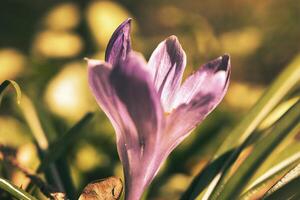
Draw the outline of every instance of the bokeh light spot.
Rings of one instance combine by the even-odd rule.
[[[227,95],[225,96],[225,100],[227,104],[233,108],[238,109],[248,109],[256,102],[263,92],[263,87],[242,82],[233,81],[230,85]]]
[[[86,144],[84,145],[83,145],[79,148],[77,153],[75,162],[77,167],[82,171],[89,171],[95,168],[100,165],[102,166],[110,164],[109,163],[109,158],[104,154],[96,150],[93,146]]]
[[[57,5],[53,8],[46,14],[45,21],[45,25],[49,28],[53,30],[68,30],[74,28],[79,24],[80,18],[79,8],[74,4],[72,3],[65,3]]]
[[[169,178],[169,179],[166,183],[161,189],[161,194],[162,192],[164,196],[168,196],[170,199],[174,199],[179,196],[182,192],[186,190],[186,188],[190,182],[192,178],[183,174],[174,174],[173,176]]]
[[[246,56],[252,53],[260,46],[262,38],[262,34],[261,31],[254,27],[249,27],[236,31],[234,31],[225,33],[220,36],[220,41],[224,52],[228,52],[233,56]]]
[[[50,110],[54,113],[68,120],[72,121],[80,120],[78,119],[87,112],[91,111],[95,108],[95,104],[92,98],[87,85],[87,72],[85,67],[83,63],[79,62],[75,62],[66,65],[61,72],[50,81],[46,90],[45,96],[45,100],[48,105]]]
[[[121,23],[127,18],[130,16],[129,12],[124,8],[120,5],[114,2],[110,1],[95,1],[89,5],[86,15],[89,26],[94,37],[99,44],[103,47],[105,47],[108,42],[109,39],[116,28]]]
[[[178,26],[181,22],[183,22],[184,17],[182,11],[176,7],[171,5],[166,5],[168,6],[163,6],[158,10],[158,14],[159,15],[153,16],[157,18],[158,22],[162,24],[163,26],[168,27],[174,27]]]
[[[22,124],[16,119],[11,117],[1,116],[0,119],[0,124],[3,126],[0,126],[0,144],[6,145],[17,146],[30,141],[29,133],[28,132]]]
[[[10,48],[6,48],[4,49],[0,49],[0,80],[1,82],[5,80],[6,79],[13,79],[19,75],[24,69],[26,63],[26,59],[24,55],[22,53],[15,49]]]
[[[75,33],[62,31],[53,31],[47,30],[49,31],[44,31],[39,33],[36,38],[33,48],[34,52],[41,56],[53,58],[57,58],[72,57],[78,55],[81,51],[83,47],[83,44],[81,38],[77,35]]]
[[[37,153],[37,150],[34,144],[32,143],[26,143],[19,147],[18,151],[17,152],[17,159],[18,163],[19,163],[24,167],[31,169],[35,169],[38,167],[39,161]]]

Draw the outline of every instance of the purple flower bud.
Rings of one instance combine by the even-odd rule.
[[[136,200],[140,199],[145,189],[151,182],[157,173],[160,167],[172,150],[200,123],[222,100],[228,88],[230,72],[230,60],[228,55],[222,56],[200,67],[198,71],[191,75],[181,84],[182,78],[186,63],[186,56],[176,36],[171,36],[159,44],[151,56],[148,63],[141,55],[131,50],[130,37],[130,18],[117,27],[107,47],[105,61],[88,60],[88,77],[91,90],[99,105],[109,118],[116,132],[118,152],[123,165],[125,177],[125,199],[130,200]]]

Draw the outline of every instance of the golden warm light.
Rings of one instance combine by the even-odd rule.
[[[220,40],[224,52],[228,52],[234,56],[246,56],[252,53],[260,46],[262,39],[262,35],[261,31],[256,28],[252,27],[248,27],[243,29],[235,31],[229,32],[227,32],[221,35]]]
[[[3,49],[0,49],[0,82],[1,82],[6,79],[13,79],[19,75],[24,69],[26,63],[26,59],[24,55],[22,53],[15,49],[11,48],[7,48]]]
[[[107,43],[111,35],[117,26],[127,18],[130,16],[129,12],[124,8],[120,5],[111,1],[94,1],[96,2],[91,3],[88,8],[86,14],[87,20],[92,33],[97,42],[104,47]]]
[[[249,109],[259,98],[263,92],[263,88],[261,86],[248,84],[243,82],[231,82],[227,95],[225,97],[226,102],[231,106],[234,108],[241,109]]]
[[[82,171],[89,171],[97,167],[98,166],[103,166],[109,164],[109,158],[104,154],[98,151],[93,146],[86,144],[84,145],[82,145],[82,147],[78,149],[78,153],[77,151],[75,162],[78,169]]]
[[[63,3],[58,5],[57,5],[49,11],[46,15],[45,20],[45,24],[49,29],[56,30],[68,30],[74,28],[79,24],[80,18],[79,8],[74,4],[72,3]]]
[[[41,56],[53,58],[57,58],[72,57],[78,55],[81,51],[83,47],[83,44],[81,38],[76,34],[71,32],[59,31],[52,31],[48,30],[46,31],[40,32],[37,36],[35,41],[34,44],[34,52]]]
[[[65,65],[62,71],[53,78],[50,82],[46,90],[45,96],[45,100],[48,105],[50,110],[54,113],[60,116],[72,121],[77,120],[85,114],[86,112],[91,111],[95,108],[93,99],[91,97],[87,84],[87,72],[83,62],[76,62]]]
[[[20,187],[24,187],[24,186],[26,187],[30,181],[30,180],[23,172],[19,171],[14,171],[12,175],[12,178],[11,179],[14,184]]]
[[[212,27],[211,26],[204,17],[198,16],[196,22],[197,20],[197,29],[195,29],[195,33],[194,33],[196,41],[195,39],[195,41],[200,54],[201,55],[208,55],[214,52],[217,52],[220,48],[220,44],[216,36]]]
[[[300,96],[298,96],[290,99],[282,103],[268,115],[268,117],[260,124],[259,129],[264,129],[269,127],[279,119],[282,115],[286,113],[288,109],[292,107],[300,98]]]
[[[12,146],[18,146],[22,144],[30,141],[29,133],[27,132],[25,127],[21,122],[14,118],[6,116],[1,116],[0,119],[0,125],[1,123],[0,130],[0,144]]]
[[[122,163],[119,163],[114,166],[114,171],[113,169],[114,173],[114,176],[122,178],[124,181],[124,177],[123,168],[121,164]]]
[[[38,144],[41,149],[45,150],[47,149],[49,145],[46,135],[40,122],[38,114],[32,102],[27,96],[23,94],[21,102],[19,105],[19,106],[22,111],[24,118],[26,121],[30,129],[33,136],[35,137]]]
[[[174,174],[166,183],[161,189],[161,192],[168,196],[170,195],[170,196],[174,198],[179,195],[178,194],[182,193],[189,184],[192,178],[184,174]]]
[[[285,182],[300,161],[300,45],[300,9],[293,0],[281,1],[241,1],[237,0],[211,1],[187,0],[183,1],[95,0],[61,1],[7,0],[1,2],[0,15],[0,199],[77,199],[81,197],[95,199],[118,199],[115,186],[105,178],[115,176],[123,182],[122,200],[142,199],[161,200],[176,199],[244,199],[280,199],[280,193],[296,182]],[[285,184],[277,191],[270,193],[279,182]],[[97,183],[95,188],[85,186]]]
[[[168,6],[162,6],[158,11],[158,15],[156,15],[157,19],[159,19],[159,23],[160,23],[166,27],[171,27],[169,28],[175,27],[179,25],[180,25],[180,23],[184,21],[184,17],[182,11],[178,8],[174,6],[170,5],[166,5]]]
[[[36,169],[39,163],[37,150],[36,147],[33,143],[28,143],[21,145],[18,150],[16,157],[18,162],[24,167],[31,169]]]

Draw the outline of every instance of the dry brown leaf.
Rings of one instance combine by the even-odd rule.
[[[50,199],[57,200],[66,200],[67,199],[65,193],[59,192],[55,192],[57,193],[51,193],[52,198]]]
[[[86,186],[83,191],[80,197],[79,196],[79,200],[118,200],[122,194],[123,186],[121,179],[116,177],[110,177],[108,178],[99,180],[91,183]]]

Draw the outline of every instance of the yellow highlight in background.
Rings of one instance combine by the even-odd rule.
[[[24,69],[26,64],[26,58],[22,53],[15,49],[11,48],[7,48],[3,49],[0,49],[0,82],[2,82],[2,81],[16,78]]]
[[[83,43],[80,37],[76,34],[71,32],[61,31],[56,31],[46,30],[48,31],[43,31],[39,33],[37,35],[33,45],[33,51],[38,55],[51,58],[58,58],[73,57],[79,54],[81,51],[83,47]]]
[[[65,3],[57,5],[54,8],[50,9],[50,11],[46,14],[44,23],[47,27],[48,28],[54,30],[68,30],[74,28],[79,24],[80,20],[80,16],[79,9],[75,4],[71,3]]]
[[[63,67],[62,71],[57,74],[49,83],[46,90],[45,96],[45,100],[51,111],[56,114],[70,121],[74,121],[78,120],[87,112],[91,111],[95,108],[95,104],[93,99],[91,96],[87,83],[87,74],[86,67],[84,62],[73,62]]]
[[[92,3],[91,3],[88,8],[86,14],[88,24],[95,39],[101,47],[103,49],[104,49],[109,39],[114,31],[118,26],[121,23],[130,16],[129,12],[119,4],[109,1],[96,1]]]

